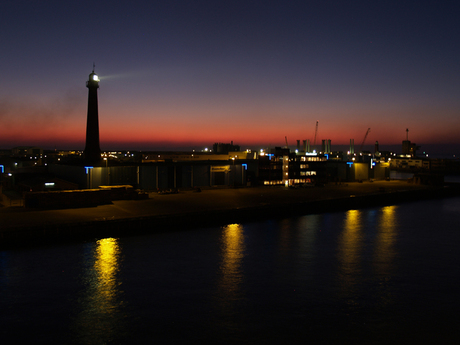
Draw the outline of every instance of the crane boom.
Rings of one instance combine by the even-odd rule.
[[[360,146],[360,148],[358,152],[362,152],[362,149],[364,144],[369,132],[370,132],[371,128],[368,128],[365,135],[363,140]]]
[[[316,140],[318,129],[318,122],[320,121],[316,121],[315,134],[314,138],[314,142],[313,147],[314,151],[316,151]]]

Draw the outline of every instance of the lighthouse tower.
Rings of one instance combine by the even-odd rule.
[[[89,76],[89,79],[86,83],[87,88],[89,89],[88,96],[87,121],[86,138],[86,145],[84,151],[84,157],[87,164],[96,165],[101,161],[101,152],[99,140],[98,108],[97,90],[99,87],[99,78],[95,73],[93,66],[93,70]]]

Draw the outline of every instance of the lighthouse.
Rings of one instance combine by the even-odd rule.
[[[84,157],[87,164],[96,165],[101,161],[101,152],[99,140],[98,106],[98,101],[97,90],[99,87],[99,79],[97,75],[94,71],[94,66],[93,70],[89,76],[89,80],[85,83],[88,89],[87,127],[86,130],[86,143],[84,151]]]

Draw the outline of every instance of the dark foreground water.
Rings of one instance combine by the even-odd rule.
[[[159,233],[140,237],[109,238],[88,242],[5,251],[0,252],[0,340],[2,344],[123,344],[127,343],[184,344],[194,342],[214,344],[278,344],[307,343],[401,344],[458,343],[460,315],[460,197],[377,208],[244,224],[230,224],[224,227]]]

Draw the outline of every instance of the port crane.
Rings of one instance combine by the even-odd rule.
[[[316,121],[315,133],[314,137],[313,150],[316,151],[316,141],[318,129],[318,122],[320,121]]]
[[[367,137],[369,132],[370,132],[371,128],[368,128],[365,135],[363,140],[361,144],[358,152],[361,153],[362,151],[363,146]]]

